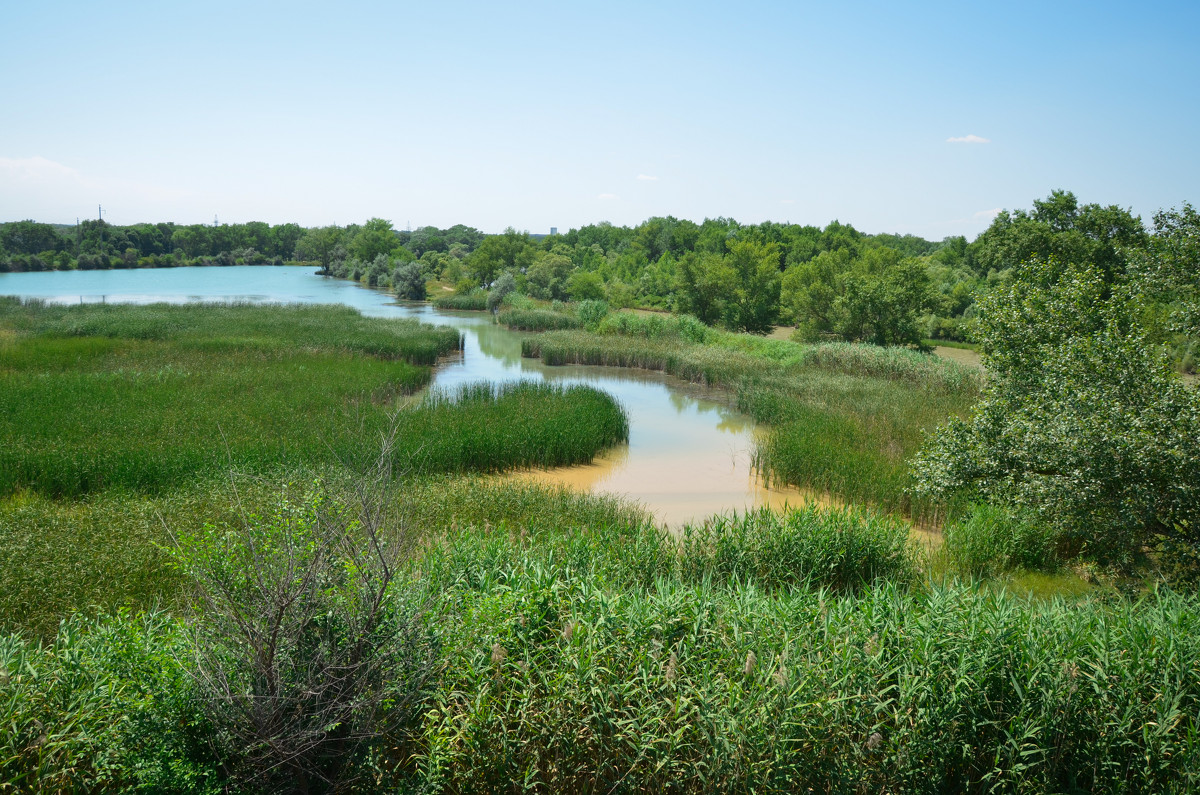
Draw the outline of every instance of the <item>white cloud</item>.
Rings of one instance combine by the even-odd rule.
[[[780,201],[783,204],[795,204],[797,200],[793,199],[784,199]]]
[[[0,157],[0,173],[15,179],[34,182],[44,182],[56,180],[70,179],[79,180],[80,176],[76,170],[57,162],[38,156],[26,158],[8,158]]]
[[[985,138],[972,134],[960,137],[951,137],[947,139],[947,142],[952,143],[963,143],[980,144],[991,143],[990,139]]]
[[[994,219],[1002,210],[1002,208],[994,208],[994,209],[978,211],[973,214],[973,218],[979,218]]]
[[[658,181],[660,177],[643,174],[638,174],[636,178],[637,180],[646,181]]]
[[[619,198],[616,194],[610,193],[602,193],[597,196],[598,199],[603,200],[613,200]]]

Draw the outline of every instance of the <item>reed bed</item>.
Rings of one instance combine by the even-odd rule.
[[[13,335],[0,349],[0,458],[0,496],[27,489],[55,497],[75,497],[114,488],[159,494],[194,477],[230,468],[254,472],[341,460],[387,431],[401,399],[428,384],[430,370],[397,357],[424,360],[431,349],[444,352],[458,346],[458,332],[405,322],[369,321],[356,312],[327,307],[165,306],[52,307],[8,302],[1,317]],[[627,436],[627,422],[620,407],[596,390],[524,386],[448,403],[438,397],[398,413],[398,467],[405,471],[456,472],[578,463]]]
[[[39,301],[0,301],[0,326],[23,336],[40,336],[48,338],[91,338],[175,342],[180,348],[214,352],[256,352],[264,356],[285,355],[297,350],[360,354],[388,360],[402,360],[415,365],[432,366],[438,358],[461,347],[460,334],[453,329],[422,324],[412,320],[368,318],[352,308],[336,305],[284,305],[221,303],[179,305],[161,304],[138,306],[116,304],[50,305]]]
[[[533,308],[511,308],[500,311],[497,317],[499,323],[513,330],[538,332],[552,330],[575,329],[582,327],[583,323],[575,316],[547,309]]]
[[[487,292],[481,289],[463,294],[450,294],[440,295],[432,300],[433,306],[439,309],[457,311],[487,311]]]
[[[1196,598],[1156,591],[1139,600],[1031,601],[999,591],[956,585],[909,588],[886,580],[844,595],[822,588],[766,588],[710,571],[698,578],[667,564],[641,585],[630,584],[639,531],[627,531],[621,553],[586,555],[577,534],[557,542],[494,531],[460,536],[430,571],[432,584],[455,605],[454,622],[443,626],[447,672],[430,701],[421,735],[420,776],[431,790],[456,792],[637,790],[685,792],[1186,792],[1200,783],[1200,638]]]
[[[973,584],[923,584],[906,572],[894,522],[853,511],[814,509],[723,517],[679,541],[615,502],[514,483],[438,478],[402,490],[401,520],[413,522],[420,512],[438,525],[402,580],[424,596],[439,662],[416,720],[396,736],[378,737],[364,791],[492,792],[519,791],[978,792],[1185,793],[1200,785],[1200,601],[1164,590],[1128,598],[1033,600]],[[72,619],[44,644],[14,636],[0,637],[0,777],[27,788],[219,791],[224,782],[187,667],[194,654],[179,619],[153,613]],[[778,558],[836,573],[830,578],[803,576],[771,563]]]
[[[735,582],[769,588],[785,586],[820,587],[851,593],[880,582],[911,583],[917,578],[916,550],[910,541],[910,526],[898,520],[854,508],[830,509],[810,504],[787,511],[765,509],[709,517],[703,523],[687,525],[682,532],[680,556],[681,576],[690,581]]]

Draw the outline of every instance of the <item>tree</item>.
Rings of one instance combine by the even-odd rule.
[[[576,269],[571,275],[568,281],[567,291],[572,301],[599,301],[605,299],[604,283],[596,273]]]
[[[328,274],[336,251],[341,242],[343,229],[335,226],[327,226],[307,229],[296,243],[294,251],[294,258],[301,261],[315,261],[320,263],[322,273]]]
[[[531,264],[534,250],[527,233],[520,233],[510,227],[502,235],[491,235],[485,238],[467,259],[467,270],[485,287],[489,286],[502,272],[521,273]]]
[[[1144,246],[1146,237],[1140,218],[1115,205],[1104,207],[1097,204],[1079,205],[1074,193],[1055,189],[1046,200],[1034,200],[1034,211],[1001,212],[973,244],[974,260],[982,276],[989,271],[1014,267],[1035,257],[1054,257],[1066,262],[1088,262],[1098,267],[1111,282],[1125,272],[1126,250]]]
[[[769,333],[778,313],[781,276],[779,268],[780,255],[778,246],[774,243],[763,243],[750,240],[732,240],[727,243],[729,252],[726,262],[733,276],[733,290],[725,304],[723,319],[728,329],[759,334]]]
[[[1127,569],[1140,561],[1147,550],[1165,544],[1196,553],[1200,543],[1200,392],[1185,387],[1169,370],[1140,322],[1144,307],[1136,289],[1127,283],[1111,284],[1103,268],[1047,260],[1020,265],[1011,283],[982,298],[978,306],[978,335],[989,380],[969,420],[955,419],[938,430],[913,464],[919,492],[944,499],[957,495],[1029,511],[1058,533],[1063,551]]]
[[[835,326],[835,304],[843,288],[842,282],[845,274],[851,270],[854,258],[848,249],[822,252],[812,259],[789,266],[782,277],[781,292],[781,311],[785,319],[796,324],[807,339],[814,340],[828,334],[833,334]]]
[[[528,294],[532,297],[547,300],[555,299],[564,301],[568,296],[568,283],[574,266],[569,258],[554,252],[538,252],[526,273],[526,282]]]
[[[421,266],[418,262],[408,262],[396,268],[392,276],[392,286],[398,296],[410,300],[425,300],[427,296],[427,288],[425,276]]]
[[[691,314],[707,325],[715,325],[724,314],[725,301],[732,289],[734,274],[720,254],[688,252],[678,261],[675,289],[675,310],[681,313]]]
[[[1171,330],[1195,338],[1200,336],[1200,214],[1186,202],[1180,210],[1160,211],[1154,215],[1154,230],[1146,251],[1135,254],[1132,264],[1139,286],[1149,295],[1171,306]]]
[[[0,249],[13,254],[40,254],[44,252],[57,252],[63,250],[68,244],[68,240],[58,233],[53,225],[26,220],[4,224],[0,229]]]
[[[390,221],[379,218],[372,218],[359,228],[347,244],[347,249],[350,254],[365,262],[372,262],[381,254],[389,255],[400,245]]]
[[[507,295],[515,291],[516,287],[514,276],[509,272],[505,272],[497,278],[494,285],[488,292],[486,300],[487,307],[490,312],[496,313],[504,299]]]

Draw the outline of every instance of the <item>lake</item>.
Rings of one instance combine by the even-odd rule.
[[[21,273],[0,273],[0,294],[43,299],[53,303],[114,302],[131,303],[221,301],[288,303],[336,303],[350,306],[369,316],[416,318],[424,322],[455,327],[464,335],[464,351],[438,365],[433,388],[451,388],[474,381],[550,380],[562,383],[586,383],[608,391],[624,405],[630,418],[630,441],[599,456],[592,464],[514,475],[601,493],[621,495],[644,505],[663,522],[674,527],[718,512],[766,505],[797,504],[806,498],[797,490],[765,487],[750,467],[756,429],[753,420],[729,407],[726,396],[653,371],[585,366],[549,367],[520,355],[522,335],[495,324],[487,313],[441,312],[426,304],[398,304],[392,296],[343,280],[319,276],[307,267],[223,267]]]

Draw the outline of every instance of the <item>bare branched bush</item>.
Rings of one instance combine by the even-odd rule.
[[[299,490],[292,484],[269,511],[246,513],[236,526],[206,526],[194,533],[176,533],[176,561],[195,583],[198,612],[193,624],[194,673],[213,722],[219,730],[231,777],[240,784],[268,791],[341,792],[362,777],[385,740],[390,748],[400,743],[435,662],[421,601],[397,577],[414,540],[401,523],[389,523],[387,509],[395,484],[391,469],[392,437],[387,436],[374,464],[352,476],[348,500],[333,499],[330,487],[319,478]]]

